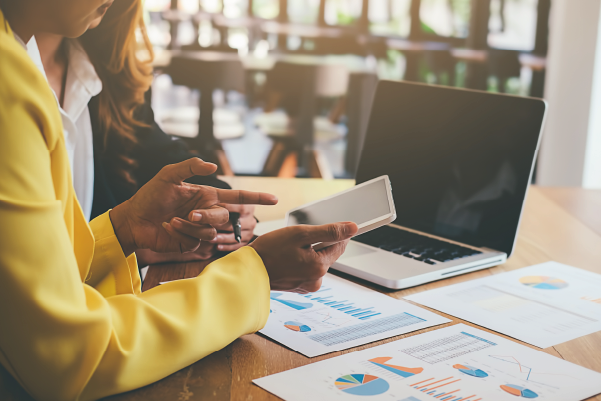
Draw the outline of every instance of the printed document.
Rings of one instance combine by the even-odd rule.
[[[407,302],[390,297],[327,273],[323,279],[322,286],[319,291],[309,294],[301,294],[271,291],[271,300],[270,315],[266,326],[259,332],[308,357],[316,356],[361,345],[386,338],[449,322],[450,320]]]
[[[554,262],[549,262],[537,265],[416,294],[404,298],[523,341],[541,348],[545,348],[561,343],[601,330],[601,275]]]
[[[546,401],[577,401],[589,398],[601,392],[601,374],[584,368],[548,354],[463,324],[459,324],[367,349],[347,354],[255,380],[252,382],[286,401],[330,400],[441,401],[497,401],[523,399],[538,399]]]

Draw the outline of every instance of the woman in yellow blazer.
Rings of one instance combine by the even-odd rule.
[[[209,265],[198,278],[172,283],[141,293],[134,251],[145,248],[160,252],[194,250],[201,240],[211,239],[216,231],[209,225],[222,223],[229,216],[219,203],[276,203],[274,196],[249,192],[221,190],[182,183],[187,177],[212,173],[216,166],[194,159],[165,168],[128,201],[87,224],[75,197],[57,104],[44,78],[28,57],[23,45],[37,30],[73,37],[83,34],[92,19],[105,12],[110,3],[105,0],[0,0],[0,376],[11,374],[30,395],[39,400],[91,400],[144,386],[168,375],[227,345],[239,336],[262,328],[269,314],[269,289],[304,292],[316,290],[329,265],[344,251],[345,241],[315,253],[309,244],[346,240],[356,232],[356,224],[343,223],[317,227],[290,227],[262,237],[255,242]]]

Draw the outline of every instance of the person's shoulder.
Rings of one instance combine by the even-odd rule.
[[[45,139],[49,144],[55,140],[59,131],[62,135],[62,128],[55,99],[46,80],[30,58],[26,50],[13,38],[11,33],[0,29],[0,76],[2,80],[0,87],[0,113],[6,118],[0,118],[5,124],[14,125],[14,118],[28,117],[35,121],[36,126],[40,127]],[[5,126],[3,130],[9,128]]]
[[[15,96],[23,96],[28,94],[25,89],[29,87],[34,87],[43,88],[48,86],[46,81],[29,56],[26,50],[8,33],[0,30],[0,75],[3,79],[3,83],[0,87],[6,90],[14,91]],[[48,91],[40,90],[35,91],[44,96],[46,91],[51,94],[48,88]]]

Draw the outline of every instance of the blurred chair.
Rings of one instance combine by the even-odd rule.
[[[317,98],[343,97],[346,93],[349,80],[349,70],[343,65],[282,62],[277,62],[268,75],[268,87],[275,99],[274,103],[282,106],[288,115],[289,119],[273,114],[280,121],[270,128],[268,123],[263,123],[263,129],[273,141],[273,146],[265,162],[262,175],[284,177],[307,176],[317,178],[332,178],[331,170],[321,155],[314,148],[315,125],[314,121],[317,110]]]
[[[219,167],[218,173],[225,175],[234,175],[220,142],[214,135],[214,114],[213,91],[220,88],[225,91],[234,90],[244,93],[245,85],[245,72],[242,63],[236,54],[230,53],[180,51],[173,54],[170,64],[166,70],[175,85],[181,85],[200,90],[198,129],[198,135],[192,138],[184,138],[191,148],[206,156],[209,161],[216,163]]]
[[[519,57],[520,53],[518,51],[498,49],[488,49],[488,63],[489,75],[495,76],[498,81],[498,91],[502,93],[506,93],[506,84],[508,79],[514,77],[520,77],[521,71],[521,65]]]
[[[430,42],[393,38],[389,38],[386,42],[388,49],[400,51],[404,56],[406,61],[405,66],[405,70],[403,80],[418,82],[420,81],[420,67],[426,56],[426,54],[431,54],[431,61],[434,62],[440,57],[435,54],[440,52],[444,53],[448,53],[450,48],[450,44],[439,42]],[[442,59],[444,56],[440,56]]]
[[[442,85],[454,86],[456,82],[456,65],[457,63],[450,50],[441,50],[434,51],[425,51],[425,59],[428,70],[432,72],[435,75],[437,84]],[[444,78],[446,78],[446,83],[444,79]]]

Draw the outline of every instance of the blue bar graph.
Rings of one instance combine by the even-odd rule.
[[[351,315],[357,317],[358,317],[371,314],[374,311],[367,311],[365,312],[358,313]]]
[[[358,318],[361,320],[366,320],[374,316],[380,315],[382,313],[376,313],[366,316]]]
[[[362,308],[364,309],[359,308],[352,310],[347,311],[344,313],[349,314],[353,314],[353,316],[357,316],[354,314],[361,312],[370,311],[368,310],[373,308],[371,307],[367,308]]]
[[[330,307],[335,307],[341,305],[345,302],[348,302],[348,300],[343,300],[345,301],[333,301],[325,303],[325,305],[332,306]]]
[[[314,302],[320,303],[350,315],[361,320],[366,320],[370,318],[382,314],[373,310],[373,307],[363,308],[356,306],[354,302],[349,302],[349,300],[339,300],[333,299],[335,295],[324,295],[324,292],[328,291],[331,289],[323,286],[320,290],[314,293],[305,295],[303,297],[307,298]]]

